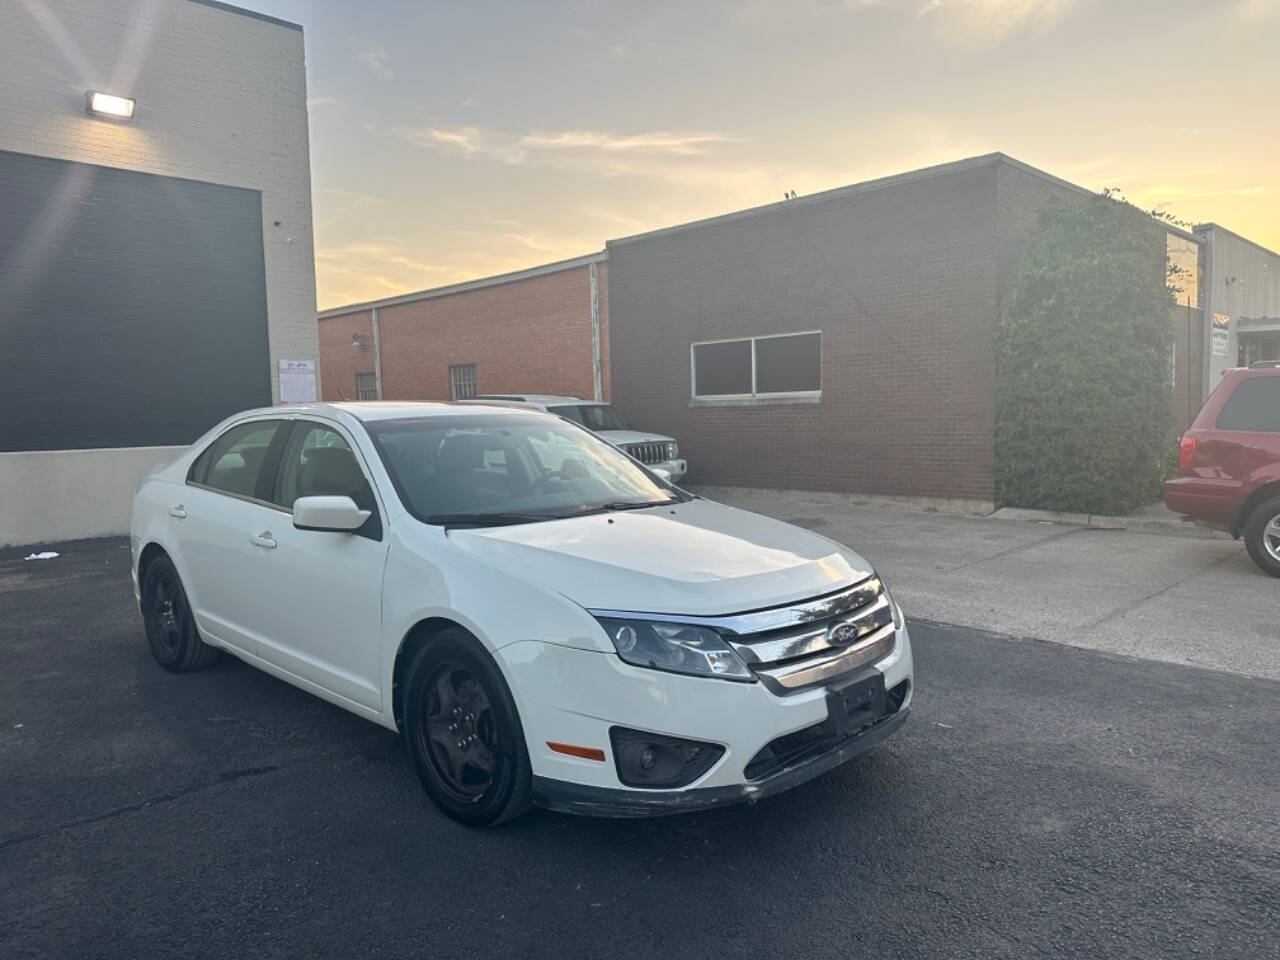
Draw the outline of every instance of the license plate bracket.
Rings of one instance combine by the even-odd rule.
[[[870,675],[860,675],[840,685],[830,687],[827,694],[828,720],[832,727],[832,733],[839,739],[844,739],[871,725],[885,713],[886,701],[884,675],[874,670]]]

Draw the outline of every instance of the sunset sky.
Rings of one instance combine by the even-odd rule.
[[[244,0],[242,5],[301,23],[306,31],[319,306],[323,308],[520,268],[597,250],[607,239],[777,200],[791,188],[801,194],[997,150],[1091,188],[1120,187],[1131,200],[1193,222],[1214,220],[1276,250],[1280,241],[1280,0],[686,0],[682,2],[486,2],[482,0]]]

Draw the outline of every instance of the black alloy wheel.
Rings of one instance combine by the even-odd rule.
[[[426,732],[432,764],[444,787],[458,802],[471,802],[481,797],[493,784],[499,750],[498,734],[489,699],[484,687],[465,667],[454,661],[444,661],[436,665],[427,684],[427,693],[421,706],[427,714],[421,728]]]
[[[443,812],[462,823],[479,826],[494,825],[524,813],[531,805],[531,771],[523,733],[511,695],[493,660],[468,633],[456,628],[441,632],[415,653],[407,672],[403,731],[420,780],[430,797]]]
[[[183,586],[176,570],[167,556],[154,558],[146,567],[142,579],[142,612],[145,630],[153,657],[164,669],[174,672],[184,672],[207,667],[217,659],[220,651],[206,644],[200,639]]]

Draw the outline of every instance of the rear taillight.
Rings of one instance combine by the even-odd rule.
[[[1185,435],[1181,438],[1179,453],[1179,469],[1185,471],[1192,463],[1195,457],[1197,442],[1195,436]]]

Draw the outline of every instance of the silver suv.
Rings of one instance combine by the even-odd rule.
[[[521,395],[500,394],[496,395],[480,395],[462,402],[496,404],[526,407],[545,411],[565,418],[586,427],[643,464],[673,482],[679,482],[687,473],[687,461],[679,457],[678,445],[674,439],[657,433],[634,430],[623,420],[610,404],[585,400],[570,396],[525,394]]]

